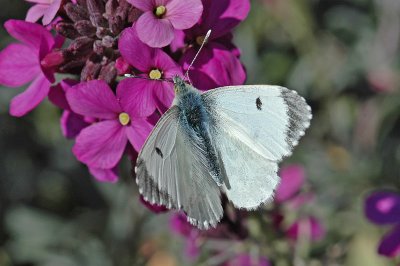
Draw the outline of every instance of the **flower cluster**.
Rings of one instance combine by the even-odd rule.
[[[298,241],[306,241],[311,242],[320,241],[325,235],[325,230],[321,222],[314,216],[302,210],[302,207],[311,203],[315,200],[314,194],[310,191],[306,192],[302,190],[305,184],[305,172],[303,167],[299,165],[288,165],[280,170],[281,182],[276,192],[275,201],[270,210],[265,210],[270,227],[274,230],[270,237],[275,235],[278,241],[283,236],[287,241],[288,245],[293,248]],[[217,257],[231,257],[222,265],[270,265],[269,260],[263,256],[253,256],[250,251],[255,249],[259,249],[261,246],[247,246],[243,247],[244,239],[248,239],[254,237],[251,232],[256,225],[249,223],[249,213],[234,209],[231,209],[225,198],[224,200],[225,206],[224,207],[225,213],[220,225],[216,228],[205,232],[197,229],[191,225],[186,221],[186,217],[181,214],[177,214],[171,217],[170,224],[171,230],[185,239],[186,243],[186,255],[193,260],[197,259],[201,254],[201,246],[206,238],[209,239],[228,240],[230,245],[237,245],[240,252],[227,256],[225,248],[221,249],[212,250],[212,254]],[[273,246],[274,239],[269,239],[268,245]]]
[[[202,42],[207,31],[211,29],[212,34],[190,73],[190,79],[197,88],[205,90],[221,86],[243,84],[246,77],[245,70],[239,59],[240,53],[232,41],[232,29],[247,16],[250,6],[249,0],[62,0],[26,0],[34,4],[28,11],[25,21],[10,19],[5,24],[6,31],[19,42],[11,44],[0,52],[0,84],[10,87],[18,87],[30,83],[25,91],[13,98],[10,105],[10,114],[19,117],[25,115],[38,106],[46,97],[62,110],[61,122],[62,134],[75,140],[73,152],[77,159],[86,165],[93,176],[100,181],[115,182],[118,178],[118,165],[124,154],[134,158],[161,114],[169,108],[174,98],[173,85],[169,80],[176,75],[183,75]]]
[[[387,191],[376,191],[368,196],[365,202],[365,206],[364,208],[366,217],[372,222],[378,225],[393,225],[393,229],[386,234],[382,239],[379,245],[378,249],[378,253],[385,256],[390,257],[396,257],[400,255],[400,194],[395,192]]]

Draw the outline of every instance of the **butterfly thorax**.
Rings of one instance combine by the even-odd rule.
[[[210,132],[210,119],[203,102],[200,92],[192,86],[186,83],[181,84],[174,84],[180,86],[176,94],[174,102],[179,108],[179,123],[187,137],[187,141],[192,142],[189,144],[199,146],[201,151],[202,151],[207,159],[208,169],[210,169],[210,174],[218,185],[222,185],[222,180],[219,162]]]

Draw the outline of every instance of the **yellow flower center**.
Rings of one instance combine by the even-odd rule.
[[[158,69],[154,69],[150,71],[149,75],[150,79],[157,80],[161,78],[162,76],[162,74]]]
[[[123,112],[119,114],[119,122],[124,126],[125,126],[130,122],[130,118],[129,114],[128,114],[124,112]]]
[[[166,12],[166,7],[162,5],[160,6],[158,6],[155,10],[154,12],[157,17],[161,18]]]
[[[205,36],[203,35],[201,36],[196,37],[196,42],[198,45],[202,45],[205,39]]]

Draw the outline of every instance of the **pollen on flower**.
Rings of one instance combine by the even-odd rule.
[[[162,77],[162,73],[157,69],[152,69],[154,70],[151,70],[149,74],[149,78],[152,79],[156,80],[161,78]]]
[[[159,6],[155,9],[154,13],[157,17],[161,18],[166,12],[166,7],[162,5],[160,6]]]
[[[123,126],[127,125],[130,121],[130,118],[129,114],[128,114],[124,112],[123,112],[119,114],[119,121]]]

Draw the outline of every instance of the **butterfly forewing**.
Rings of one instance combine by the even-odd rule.
[[[303,98],[294,92],[282,87],[257,85],[259,86],[236,86],[220,88],[206,92],[202,96],[212,122],[211,128],[213,136],[218,144],[220,163],[224,167],[227,180],[230,184],[225,184],[225,192],[236,207],[249,209],[253,209],[272,198],[273,192],[279,181],[277,174],[277,164],[284,156],[288,156],[308,126],[311,118],[311,110]]]

